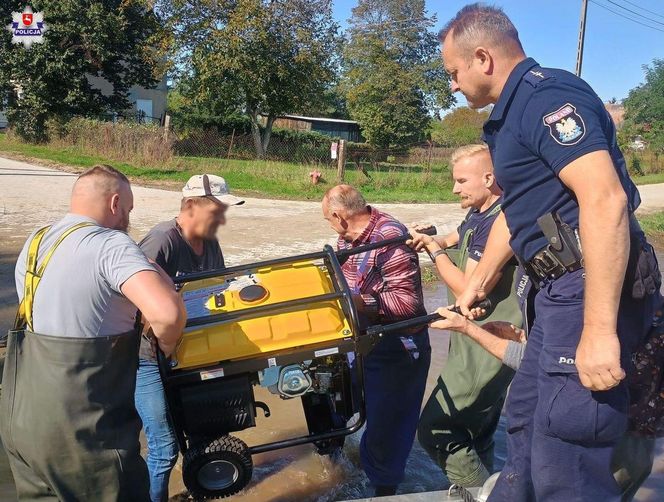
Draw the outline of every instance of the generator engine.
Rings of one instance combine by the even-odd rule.
[[[287,399],[302,396],[308,393],[326,394],[331,393],[336,393],[335,382],[339,382],[342,378],[341,372],[345,371],[347,365],[337,356],[305,361],[301,363],[283,366],[274,366],[259,372],[259,381],[262,386],[267,388],[272,393],[278,395],[283,399]]]

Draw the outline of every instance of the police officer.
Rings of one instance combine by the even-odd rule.
[[[140,336],[136,315],[137,306],[151,325],[158,344],[167,355],[174,350],[185,323],[184,306],[170,279],[152,265],[126,232],[133,203],[133,195],[127,178],[110,166],[96,166],[81,174],[73,188],[70,211],[63,219],[32,234],[21,252],[16,267],[16,284],[20,305],[15,328],[9,335],[0,406],[0,429],[20,500],[51,500],[148,501],[148,473],[139,446],[140,420],[133,404]]]
[[[624,159],[616,143],[615,128],[600,99],[584,81],[562,70],[544,68],[524,54],[517,31],[501,9],[475,3],[462,9],[440,33],[445,67],[452,79],[452,91],[461,91],[473,108],[495,104],[484,129],[484,138],[490,147],[496,177],[504,192],[503,213],[494,223],[483,258],[471,277],[465,293],[456,301],[469,316],[468,306],[484,295],[484,290],[511,254],[507,241],[539,288],[535,300],[535,319],[521,366],[513,381],[507,404],[508,424],[508,459],[490,500],[503,501],[619,500],[619,490],[610,470],[611,451],[627,426],[628,392],[624,380],[631,353],[647,332],[659,297],[654,254],[632,214],[640,202],[638,191],[628,176]]]

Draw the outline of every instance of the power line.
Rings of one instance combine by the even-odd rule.
[[[419,18],[413,18],[401,20],[387,21],[380,22],[374,23],[362,24],[358,24],[351,28],[351,30],[356,30],[360,31],[372,27],[379,27],[389,25],[399,24],[404,23],[424,21],[430,21],[430,19],[425,17],[421,17]]]
[[[659,24],[663,26],[664,26],[664,23],[656,20],[652,20],[640,13],[623,6],[619,4],[612,0],[606,0],[607,2],[635,15],[647,20],[650,22]]]
[[[639,5],[628,0],[622,0],[626,3],[636,7],[644,11],[664,19],[664,15],[648,9]]]
[[[620,17],[631,21],[642,26],[664,33],[664,30],[659,28],[648,25],[625,15],[601,4],[594,0],[588,0],[592,3],[606,10],[615,14]]]

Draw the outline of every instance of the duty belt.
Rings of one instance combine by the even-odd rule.
[[[536,288],[540,282],[554,280],[562,276],[567,272],[572,272],[581,268],[583,264],[581,260],[567,266],[563,265],[555,254],[547,246],[541,250],[529,261],[523,263],[523,267],[531,278]]]
[[[541,281],[555,280],[568,272],[573,272],[583,267],[583,258],[577,229],[572,229],[568,226],[562,225],[554,213],[552,221],[559,231],[565,230],[567,234],[567,240],[563,233],[557,231],[555,235],[551,235],[550,227],[540,224],[546,236],[550,243],[540,250],[528,261],[520,262],[537,288]],[[640,226],[634,215],[630,213],[629,222],[630,241],[640,232]],[[562,246],[563,242],[567,247],[567,251],[563,253],[558,251],[566,248]],[[569,258],[573,255],[577,258]]]

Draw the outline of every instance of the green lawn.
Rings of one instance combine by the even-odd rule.
[[[650,214],[638,218],[643,229],[649,237],[659,240],[664,240],[664,211],[654,213]]]
[[[164,167],[144,167],[84,153],[77,148],[27,144],[7,139],[6,134],[0,134],[0,152],[16,153],[28,157],[50,161],[70,166],[85,168],[101,163],[112,165],[133,179],[155,181],[163,180],[185,182],[191,175],[206,172],[222,175],[235,191],[249,195],[304,200],[316,200],[322,197],[325,191],[336,183],[336,169],[281,162],[190,157],[176,157]],[[431,174],[424,173],[417,167],[381,165],[380,171],[370,171],[371,180],[351,165],[347,167],[345,181],[360,187],[367,198],[375,202],[439,202],[457,200],[451,192],[451,178],[445,167],[433,167]],[[322,170],[322,180],[317,186],[310,183],[309,172],[314,169]]]
[[[6,134],[0,133],[0,152],[16,153],[27,157],[55,162],[69,166],[84,168],[101,163],[110,164],[137,181],[168,181],[185,182],[191,175],[205,172],[219,174],[225,178],[233,189],[246,195],[303,200],[316,200],[322,197],[323,193],[336,183],[336,169],[321,167],[322,181],[317,185],[310,184],[308,175],[314,166],[282,162],[191,157],[176,157],[165,166],[142,166],[114,160],[81,152],[78,148],[28,144],[7,139]],[[347,166],[345,181],[359,187],[368,200],[375,202],[411,202],[432,203],[458,200],[452,193],[451,177],[445,166],[433,166],[430,173],[423,172],[421,167],[397,166],[382,164],[379,171],[369,170],[371,180],[351,164]],[[664,183],[664,172],[633,178],[637,184]]]

